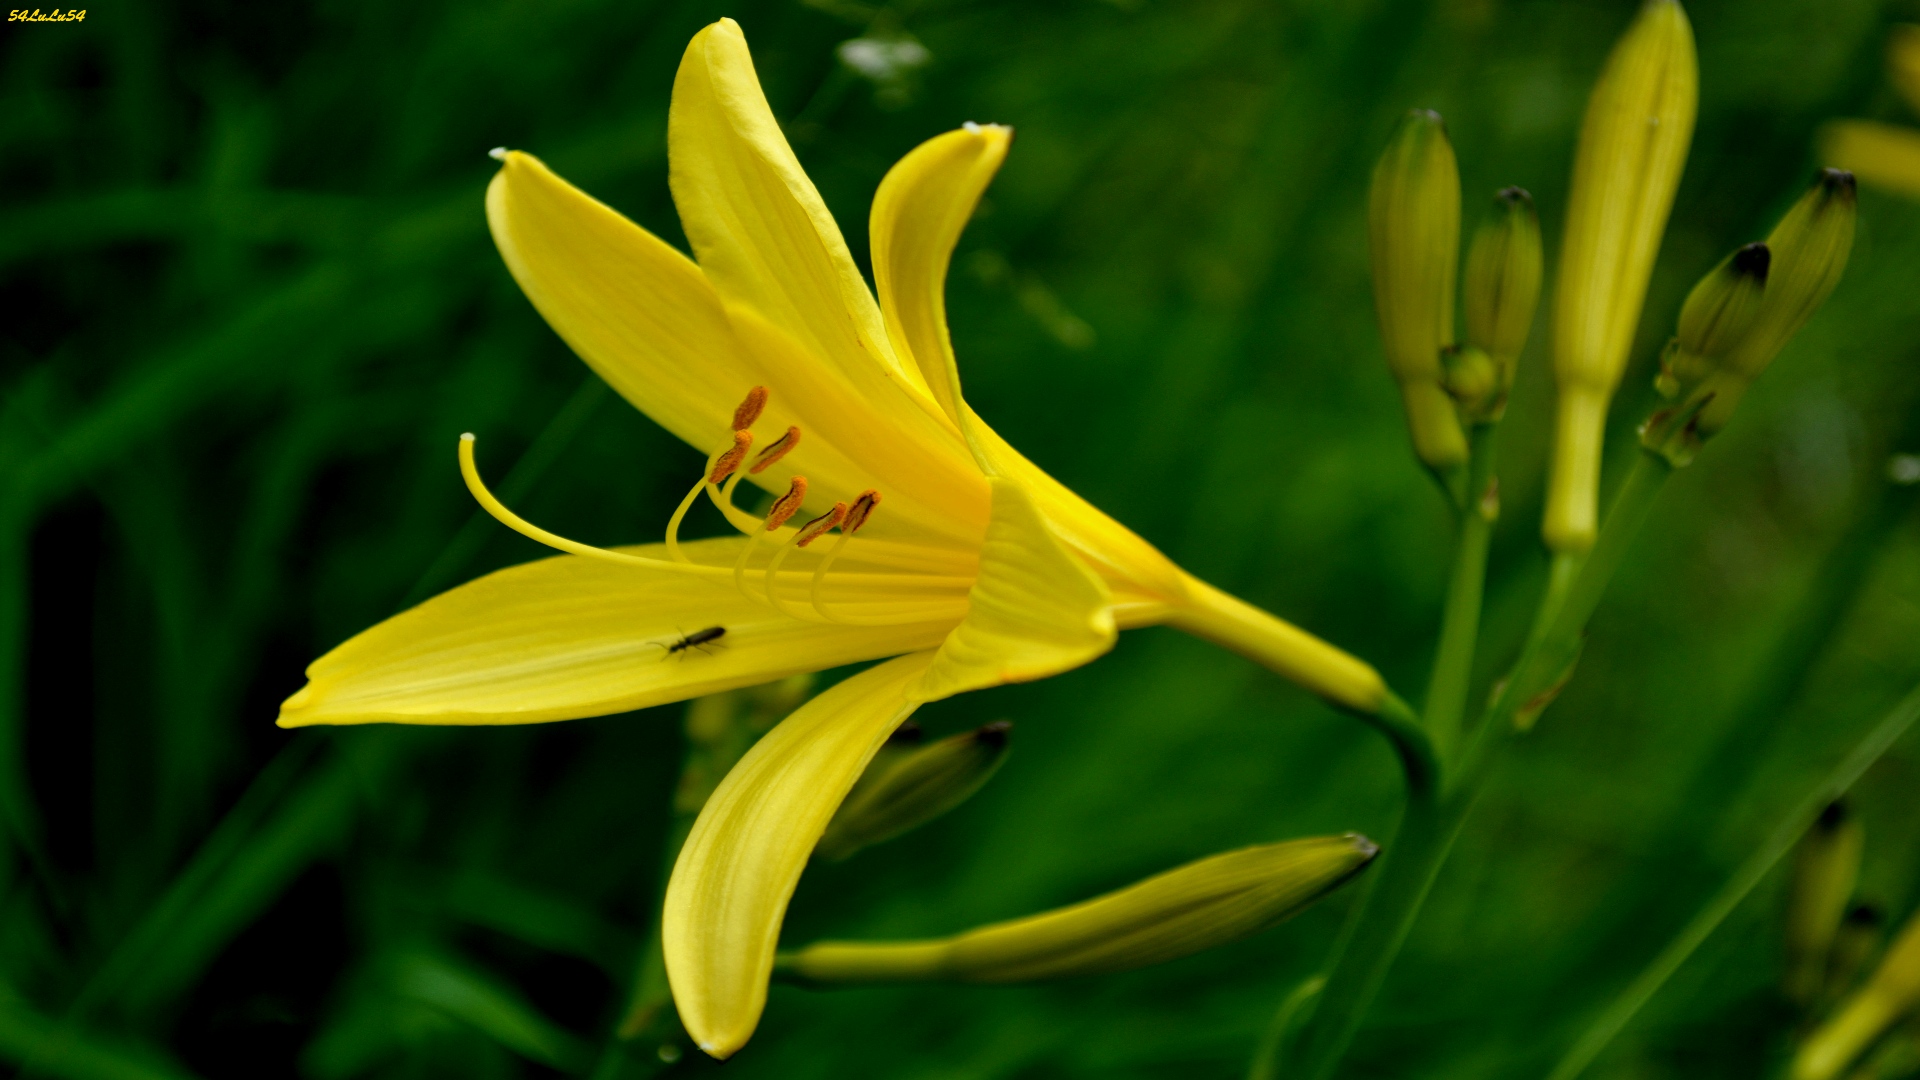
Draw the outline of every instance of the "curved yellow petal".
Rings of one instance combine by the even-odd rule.
[[[1004,160],[1013,135],[1010,127],[971,124],[924,142],[896,164],[883,179],[871,207],[870,230],[875,282],[888,333],[897,352],[915,364],[934,397],[957,425],[963,420],[958,406],[959,390],[944,305],[945,282],[952,251],[983,193]]]
[[[1828,123],[1820,132],[1820,146],[1823,159],[1828,165],[1852,171],[1861,182],[1920,199],[1920,130],[1857,120],[1841,120]]]
[[[768,439],[793,424],[804,431],[800,447],[777,468],[749,478],[771,490],[784,491],[791,474],[807,475],[813,504],[823,507],[873,486],[887,495],[887,510],[875,520],[875,534],[913,534],[952,546],[973,546],[984,531],[988,498],[976,466],[957,439],[936,430],[918,409],[878,416],[867,396],[839,373],[814,361],[796,343],[745,310],[730,318],[703,272],[677,250],[563,180],[531,155],[510,151],[489,188],[486,205],[493,234],[507,266],[541,314],[587,363],[638,408],[699,450],[711,452],[730,443],[733,411],[750,387],[765,384],[773,393],[755,429]]]
[[[965,610],[954,579],[925,576],[926,584],[915,588],[916,574],[868,574],[860,564],[856,543],[828,582],[836,611],[864,618],[894,614],[918,598],[928,614],[950,611],[947,617],[894,625],[838,625],[792,619],[736,590],[731,573],[717,567],[708,573],[653,571],[580,556],[561,556],[501,570],[441,595],[362,632],[313,663],[308,670],[309,684],[282,704],[280,726],[382,722],[437,724],[500,724],[541,722],[615,713],[937,645]],[[697,561],[730,566],[744,538],[686,543],[682,548]],[[716,626],[726,633],[702,647],[669,651],[683,637]],[[622,550],[661,559],[660,544]]]
[[[748,389],[766,377],[741,351],[717,296],[700,269],[684,255],[617,212],[570,185],[529,154],[508,151],[486,194],[488,221],[497,246],[514,277],[539,312],[581,358],[641,411],[693,446],[711,450],[727,443],[732,412]]]
[[[790,148],[763,95],[743,33],[733,19],[723,19],[702,29],[688,45],[675,80],[669,119],[670,186],[697,259],[723,295],[754,310],[787,333],[820,360],[859,378],[863,369],[901,379],[924,396],[926,389],[918,371],[895,358],[878,310],[836,224]]]
[[[1066,551],[1019,482],[997,476],[991,479],[994,512],[981,557],[979,576],[970,590],[968,615],[945,640],[931,666],[910,691],[917,700],[936,700],[969,690],[1042,678],[1086,663],[1111,649],[1117,634],[1110,593],[1100,579]]]
[[[922,652],[896,658],[843,681],[800,708],[760,740],[729,773],[705,804],[678,857],[665,898],[662,926],[666,967],[680,1017],[700,1049],[717,1058],[728,1058],[749,1039],[763,1011],[782,918],[804,866],[834,812],[879,747],[914,707],[905,689],[927,669],[933,654]]]

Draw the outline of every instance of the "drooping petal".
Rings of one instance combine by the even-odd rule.
[[[870,222],[874,275],[887,330],[897,353],[917,366],[934,397],[958,425],[962,418],[958,405],[958,387],[944,304],[945,282],[952,251],[984,191],[1005,158],[1012,136],[1012,129],[997,125],[971,125],[924,142],[889,170],[874,198]]]
[[[794,620],[739,592],[728,569],[744,538],[683,544],[697,562],[717,564],[706,573],[649,570],[581,556],[564,556],[511,567],[452,590],[358,634],[308,667],[309,684],[282,704],[281,726],[383,722],[438,724],[532,723],[616,713],[937,645],[964,610],[953,579],[901,574],[867,574],[853,551],[831,578],[837,609],[866,618],[898,613],[918,596],[931,620],[889,625],[844,625]],[[717,626],[726,633],[706,645],[670,651],[683,637]],[[621,549],[661,559],[661,546]]]
[[[924,396],[925,386],[917,369],[895,357],[878,310],[836,224],[790,148],[763,95],[743,33],[733,19],[722,19],[699,32],[688,46],[676,77],[669,119],[670,186],[697,259],[725,298],[749,307],[788,334],[822,362],[841,368],[864,385],[866,375],[900,378]]]
[[[662,926],[666,967],[682,1022],[701,1049],[718,1059],[730,1056],[750,1038],[763,1010],[781,922],[803,868],[832,815],[878,748],[914,707],[905,689],[927,669],[933,654],[923,651],[894,659],[848,679],[813,699],[763,737],[723,780],[703,808],[678,857],[665,898]]]
[[[969,594],[969,614],[944,641],[931,666],[910,692],[919,700],[936,700],[974,689],[1042,678],[1084,664],[1111,649],[1117,635],[1110,594],[1102,582],[1060,543],[1020,482],[993,477],[993,516],[981,558],[979,575]]]
[[[488,216],[495,240],[511,272],[545,319],[589,365],[642,411],[704,453],[729,444],[732,412],[749,388],[763,384],[773,392],[756,430],[776,433],[793,424],[803,429],[801,448],[778,468],[749,478],[770,489],[784,490],[792,473],[807,474],[819,506],[850,499],[869,486],[885,492],[888,510],[875,521],[875,535],[919,535],[953,546],[971,547],[984,530],[988,499],[977,469],[957,439],[915,408],[908,417],[877,415],[868,397],[834,369],[816,362],[790,338],[743,309],[731,320],[702,270],[669,245],[561,179],[529,154],[509,152],[487,193]]]

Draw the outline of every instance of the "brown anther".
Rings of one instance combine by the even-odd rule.
[[[737,470],[751,448],[753,440],[751,433],[743,430],[737,430],[734,434],[734,445],[719,455],[708,476],[708,484],[720,484]]]
[[[859,494],[848,511],[846,518],[841,524],[841,531],[846,535],[852,535],[862,528],[873,511],[882,499],[878,490],[868,489]]]
[[[841,502],[835,502],[829,512],[811,520],[801,527],[795,541],[796,547],[804,548],[812,542],[841,524],[848,512],[848,504]]]
[[[757,474],[772,466],[796,447],[801,437],[801,430],[796,426],[790,426],[786,433],[762,451],[756,458],[749,470],[750,474]]]
[[[735,412],[732,423],[732,430],[739,432],[747,430],[760,417],[768,398],[768,390],[763,386],[756,386],[751,389]]]
[[[805,498],[808,486],[808,482],[804,476],[794,476],[791,481],[789,490],[774,502],[767,516],[765,525],[766,531],[772,531],[781,527],[798,512]]]

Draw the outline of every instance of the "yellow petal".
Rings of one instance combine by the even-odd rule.
[[[855,543],[827,583],[836,611],[868,618],[918,596],[936,613],[944,595],[951,617],[901,625],[839,625],[790,619],[735,590],[730,572],[698,573],[650,570],[579,556],[563,556],[509,568],[461,586],[360,633],[308,667],[309,684],[282,704],[281,726],[383,722],[438,724],[499,724],[553,721],[622,712],[939,644],[962,612],[958,588],[948,579],[928,577],[925,588],[910,588],[915,576],[864,574]],[[695,561],[730,565],[744,538],[683,544]],[[709,645],[669,652],[683,636],[715,626],[727,632]],[[660,545],[622,550],[661,559]]]
[[[1001,125],[971,125],[924,142],[889,170],[874,198],[870,221],[874,275],[887,330],[897,352],[913,361],[936,399],[957,425],[963,419],[958,409],[959,391],[944,304],[944,287],[952,251],[984,191],[1007,154],[1013,131]]]
[[[669,120],[670,182],[685,230],[702,267],[729,302],[744,304],[793,337],[814,356],[859,380],[866,375],[891,375],[926,393],[918,370],[895,359],[878,310],[834,220],[792,152],[763,95],[742,31],[732,19],[723,19],[699,31],[688,46],[675,81]]]
[[[1023,457],[963,403],[944,307],[944,287],[951,254],[980,197],[1004,159],[1012,138],[1011,129],[996,125],[971,125],[924,142],[892,168],[876,193],[870,222],[875,277],[888,330],[898,351],[914,360],[938,401],[959,426],[971,433],[996,471],[1018,481],[1037,504],[1057,537],[1106,580],[1122,603],[1155,611],[1139,613],[1146,622],[1162,607],[1185,599],[1181,575],[1166,557]]]
[[[969,594],[969,613],[947,638],[927,672],[910,691],[917,700],[935,700],[969,690],[1041,678],[1084,664],[1110,649],[1117,635],[1110,594],[1100,579],[1066,551],[1019,482],[998,476],[992,479],[993,513],[981,559],[979,575]]]
[[[662,926],[666,966],[681,1019],[700,1049],[717,1058],[729,1057],[749,1039],[763,1011],[781,921],[803,868],[832,815],[877,749],[914,708],[905,689],[927,669],[932,653],[905,655],[845,680],[803,706],[760,740],[723,780],[703,808],[678,857],[665,898]]]
[[[727,443],[732,412],[748,389],[767,378],[741,351],[717,296],[699,268],[679,251],[567,183],[530,155],[509,151],[487,192],[487,212],[494,239],[513,276],[545,319],[588,364],[629,401],[682,440],[709,451]]]
[[[1827,164],[1852,171],[1861,182],[1920,199],[1920,131],[1866,121],[1842,120],[1829,123],[1821,131],[1820,144],[1822,155]]]
[[[783,491],[795,472],[810,478],[813,505],[825,506],[871,487],[882,490],[888,502],[872,528],[875,536],[924,534],[920,539],[971,548],[985,529],[988,497],[976,467],[958,438],[915,408],[878,415],[865,393],[747,311],[730,320],[703,271],[669,245],[574,187],[529,155],[511,151],[488,190],[488,215],[496,242],[513,275],[546,320],[590,366],[642,411],[704,453],[730,444],[732,412],[751,386],[767,385],[773,392],[756,432],[779,432],[794,424],[804,431],[800,448],[777,468],[749,478],[767,489]]]
[[[1120,625],[1131,627],[1155,623],[1170,610],[1187,602],[1186,576],[1163,553],[1034,464],[1000,436],[962,402],[969,427],[999,474],[1017,482],[1045,517],[1053,535],[1086,565],[1098,574],[1111,592]]]

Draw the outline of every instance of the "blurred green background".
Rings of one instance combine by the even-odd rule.
[[[546,552],[477,515],[454,468],[456,433],[480,432],[508,503],[563,534],[602,544],[653,538],[700,459],[606,391],[539,320],[491,249],[480,204],[494,145],[521,147],[671,241],[684,245],[667,192],[663,129],[674,67],[691,34],[722,14],[742,22],[772,104],[863,263],[867,204],[886,167],[919,141],[968,120],[1009,122],[1019,139],[957,255],[948,298],[970,399],[1016,446],[1197,573],[1372,659],[1408,695],[1423,687],[1451,543],[1447,510],[1412,460],[1373,327],[1363,218],[1367,169],[1404,108],[1441,109],[1460,153],[1469,225],[1501,184],[1535,192],[1553,252],[1584,95],[1632,0],[1111,0],[352,3],[104,3],[79,23],[6,25],[0,34],[0,660],[0,1055],[22,1075],[104,1078],[549,1076],[591,1069],[650,927],[685,707],[532,728],[276,730],[274,709],[321,651],[437,589]],[[1346,1070],[1351,1077],[1535,1077],[1920,672],[1920,537],[1885,461],[1920,446],[1920,207],[1867,191],[1849,277],[1696,466],[1678,476],[1595,623],[1579,676],[1483,798]],[[1070,901],[1237,844],[1353,829],[1389,836],[1400,792],[1391,755],[1359,725],[1237,657],[1158,629],[1126,635],[1113,656],[1058,679],[941,702],[920,717],[935,734],[1010,717],[1015,753],[985,793],[933,826],[802,880],[786,938],[930,935]],[[764,1025],[728,1077],[1237,1077],[1275,1002],[1323,959],[1350,895],[1238,947],[1119,977],[1022,988],[774,989]],[[1811,132],[1827,116],[1902,117],[1880,65],[1887,26],[1920,18],[1915,0],[1700,0],[1701,121],[1616,417],[1621,453],[1651,400],[1652,359],[1690,282],[1737,244],[1760,237],[1812,174]],[[1596,1066],[1596,1077],[1755,1077],[1779,1049],[1779,874],[1767,880]],[[1535,536],[1549,384],[1539,325],[1502,438],[1504,515],[1496,541],[1483,674],[1510,661],[1545,568]],[[1920,739],[1906,739],[1858,789],[1869,838],[1863,894],[1898,918],[1920,902]],[[711,1072],[696,1052],[669,1066],[643,1045],[624,1074]]]

